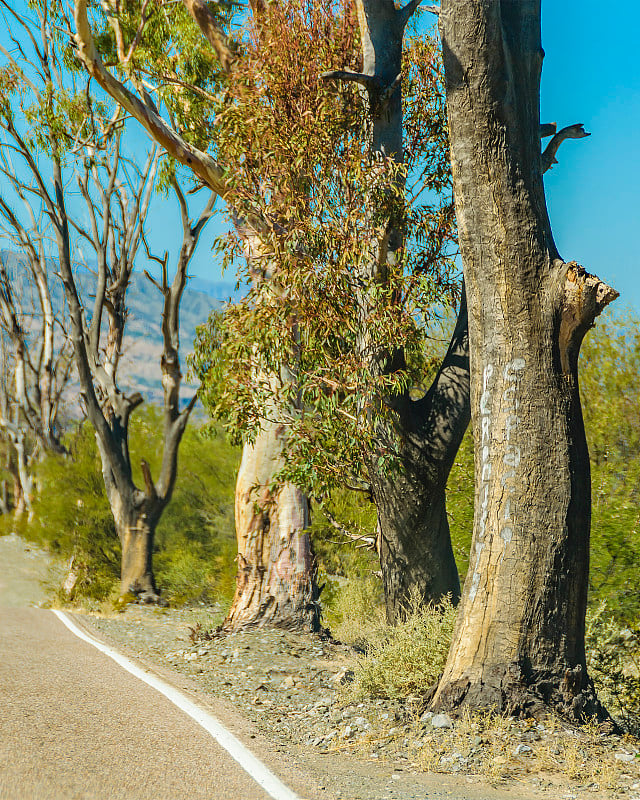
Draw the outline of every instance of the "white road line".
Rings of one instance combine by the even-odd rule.
[[[292,791],[235,737],[231,732],[226,729],[218,719],[192,701],[187,696],[152,673],[147,673],[132,661],[119,653],[114,649],[83,632],[64,612],[52,609],[53,612],[67,628],[79,638],[90,644],[109,657],[134,676],[158,691],[205,729],[258,784],[275,800],[301,800],[298,796]]]

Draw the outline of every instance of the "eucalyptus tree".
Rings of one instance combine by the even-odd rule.
[[[434,702],[434,707],[493,707],[517,714],[534,713],[548,705],[579,719],[601,712],[586,670],[584,636],[589,561],[590,469],[578,388],[578,357],[583,337],[616,292],[575,262],[564,262],[555,246],[545,201],[542,173],[553,161],[562,139],[586,135],[580,124],[556,132],[544,152],[540,152],[541,9],[539,0],[443,0],[440,14],[455,200],[469,309],[472,408],[474,413],[476,502],[471,561],[451,650]],[[554,133],[546,125],[541,133]]]
[[[55,235],[57,265],[68,309],[68,332],[74,347],[74,361],[84,410],[95,430],[107,494],[122,548],[121,592],[131,592],[146,601],[158,600],[152,568],[153,532],[174,488],[179,444],[195,400],[195,395],[183,409],[180,407],[179,308],[187,277],[187,269],[203,230],[213,211],[213,196],[198,218],[192,221],[186,199],[172,168],[165,169],[165,180],[171,186],[180,209],[182,242],[173,277],[170,281],[168,255],[152,256],[145,237],[145,222],[154,189],[155,174],[158,166],[159,150],[150,151],[143,166],[124,156],[123,118],[118,108],[93,100],[83,74],[68,68],[69,55],[58,32],[66,28],[63,8],[36,4],[28,10],[17,10],[3,0],[4,12],[20,27],[21,36],[14,39],[16,55],[3,51],[7,60],[2,72],[4,91],[3,117],[10,138],[11,171],[22,176],[23,192],[29,198],[35,220],[45,219]],[[160,362],[164,398],[163,463],[155,481],[145,459],[141,464],[144,487],[135,485],[127,436],[131,413],[144,401],[139,392],[128,393],[119,384],[118,373],[126,333],[127,307],[126,300],[136,256],[144,244],[150,255],[160,262],[161,279],[152,279],[163,296],[162,318],[159,320],[163,344]]]
[[[236,154],[238,181],[247,202],[272,187],[261,207],[278,222],[271,244],[277,255],[280,282],[230,309],[223,321],[203,332],[197,345],[207,404],[230,419],[235,428],[252,428],[274,401],[289,427],[286,474],[320,500],[335,486],[360,489],[374,498],[378,513],[378,542],[389,617],[393,619],[413,586],[429,601],[460,590],[450,541],[444,500],[447,475],[468,420],[465,301],[448,355],[428,394],[424,388],[424,329],[416,320],[428,321],[436,302],[446,303],[451,294],[455,229],[449,195],[449,174],[437,53],[431,40],[410,37],[394,80],[404,75],[404,109],[399,102],[400,81],[370,97],[357,86],[355,68],[362,60],[361,39],[354,7],[310,9],[304,2],[269,6],[258,47],[246,49],[244,74],[224,88],[234,101],[215,110],[224,152]],[[249,379],[255,354],[289,366],[296,379],[260,385]],[[378,140],[377,116],[388,115],[391,96],[397,104],[392,125],[404,152],[389,157]],[[388,264],[372,271],[373,250],[385,239],[389,213],[395,215],[398,230]],[[253,91],[248,75],[258,74],[267,91]],[[382,81],[369,57],[372,85]],[[327,73],[323,69],[334,62],[345,68]],[[221,374],[234,376],[222,386]]]

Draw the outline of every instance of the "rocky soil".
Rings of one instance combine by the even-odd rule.
[[[294,758],[329,762],[339,772],[340,758],[353,767],[342,769],[353,778],[340,785],[339,797],[395,798],[470,797],[622,798],[640,800],[640,741],[606,734],[595,730],[575,730],[552,718],[541,722],[477,716],[455,721],[426,711],[420,698],[398,701],[354,698],[349,688],[358,656],[350,647],[321,637],[276,630],[261,630],[221,636],[213,632],[221,614],[214,609],[174,610],[129,606],[122,615],[87,617],[90,627],[131,655],[168,667],[193,679],[202,691],[224,698]],[[434,794],[418,789],[413,794],[409,777],[427,773],[460,788]],[[377,764],[386,776],[384,784],[373,784],[364,795],[353,774],[367,774]]]

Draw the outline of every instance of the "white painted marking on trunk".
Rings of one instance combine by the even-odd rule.
[[[200,707],[184,694],[153,674],[146,672],[132,661],[112,648],[88,635],[73,623],[64,612],[52,608],[53,612],[67,628],[79,638],[90,644],[113,660],[124,669],[159,692],[206,730],[216,741],[274,800],[301,800],[298,796],[291,790],[254,755],[213,715]]]

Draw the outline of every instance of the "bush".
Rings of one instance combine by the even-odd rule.
[[[394,626],[380,625],[377,636],[368,643],[365,655],[356,666],[352,690],[357,697],[377,697],[394,699],[423,694],[437,681],[444,667],[450,645],[457,612],[449,599],[437,605],[422,605],[415,594],[406,607],[403,620]]]
[[[602,602],[597,609],[589,614],[587,620],[586,643],[588,672],[594,681],[600,699],[614,717],[627,729],[635,735],[640,735],[640,628],[637,624],[629,626],[620,624],[608,608],[606,602]]]
[[[369,642],[379,639],[381,629],[386,627],[381,580],[372,574],[347,580],[335,581],[332,593],[323,606],[323,619],[329,626],[333,635],[339,640],[353,646],[358,649],[365,651]]]

